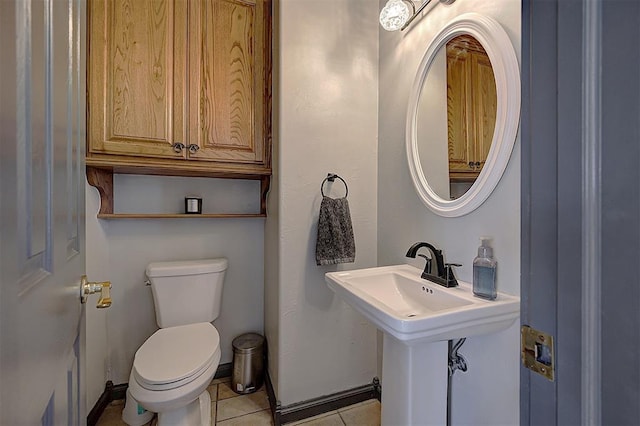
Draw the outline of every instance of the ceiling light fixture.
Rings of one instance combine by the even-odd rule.
[[[420,6],[416,9],[413,0],[388,0],[386,4],[381,11],[379,19],[381,25],[385,30],[390,31],[404,30],[423,10],[432,0],[422,0]],[[450,4],[456,0],[439,0],[441,3]]]

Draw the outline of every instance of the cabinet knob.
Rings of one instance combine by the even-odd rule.
[[[474,167],[474,163],[473,161],[469,161],[468,165],[469,165],[470,168],[473,168]]]
[[[179,142],[176,142],[172,145],[173,147],[174,152],[179,153],[181,153],[185,146],[183,143]]]
[[[189,152],[192,154],[195,154],[199,149],[199,145],[193,144],[189,144],[191,145],[188,145]]]

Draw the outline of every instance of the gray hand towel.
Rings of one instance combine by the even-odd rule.
[[[348,202],[346,197],[335,199],[323,196],[320,208],[318,227],[316,250],[316,261],[317,265],[326,265],[342,263],[351,263],[355,261],[355,244],[353,231]]]

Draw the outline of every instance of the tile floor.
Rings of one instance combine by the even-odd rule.
[[[219,426],[252,426],[273,425],[268,399],[264,387],[252,394],[244,395],[239,395],[232,391],[229,385],[230,377],[214,380],[208,389],[212,400],[212,425]],[[350,406],[296,422],[286,424],[290,426],[298,425],[311,426],[380,426],[380,404],[377,400],[373,399]],[[126,426],[121,417],[124,401],[118,400],[113,402],[107,407],[98,421],[97,426]],[[149,426],[155,426],[155,419],[150,422]]]

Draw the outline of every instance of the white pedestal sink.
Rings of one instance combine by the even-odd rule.
[[[448,340],[468,337],[495,332],[508,328],[519,316],[520,298],[500,293],[495,301],[490,301],[473,296],[471,285],[460,281],[458,287],[446,288],[421,278],[422,271],[409,265],[392,266],[330,273],[325,274],[327,284],[332,290],[384,332],[382,384],[382,425],[442,425],[446,424],[447,370]]]

